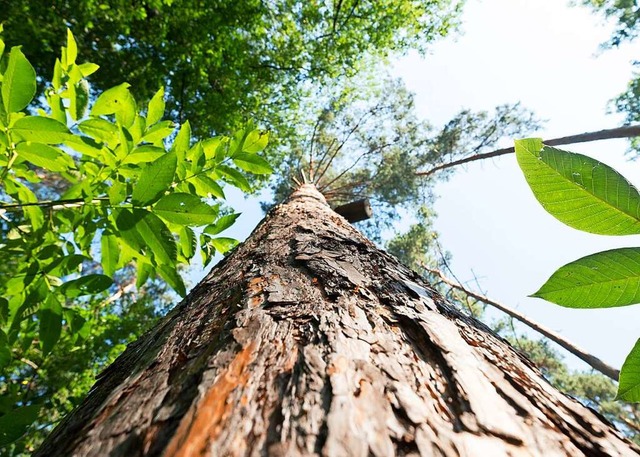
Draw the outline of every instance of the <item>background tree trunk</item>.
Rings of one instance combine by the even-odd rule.
[[[59,425],[35,455],[76,456],[135,456],[139,455],[200,456],[270,455],[285,456],[320,454],[328,456],[457,455],[490,456],[515,455],[637,455],[639,450],[596,413],[553,388],[529,361],[480,323],[456,311],[414,273],[377,248],[329,208],[315,188],[304,185],[284,204],[272,211],[248,239],[214,269],[164,320],[124,352],[99,378],[85,402]]]

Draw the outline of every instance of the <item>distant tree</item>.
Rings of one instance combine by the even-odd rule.
[[[604,47],[616,47],[626,42],[634,41],[640,33],[640,2],[636,0],[583,0],[583,4],[589,6],[597,13],[616,22],[617,26],[609,41],[604,43]],[[618,112],[625,114],[625,124],[640,123],[640,73],[639,68],[640,62],[636,61],[634,65],[636,70],[626,90],[613,100],[613,105]],[[630,150],[635,156],[640,155],[640,138],[634,137],[630,141],[631,146]]]

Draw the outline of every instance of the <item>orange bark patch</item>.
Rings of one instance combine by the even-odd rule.
[[[182,420],[174,436],[166,449],[165,456],[185,457],[206,455],[208,443],[216,439],[222,429],[222,424],[232,408],[232,403],[227,401],[231,393],[236,389],[245,385],[249,377],[246,368],[252,360],[252,355],[256,344],[252,342],[239,352],[230,364],[227,370],[223,372],[197,405],[192,407]]]

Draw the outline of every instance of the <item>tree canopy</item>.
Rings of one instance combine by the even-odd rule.
[[[306,1],[294,0],[250,1],[150,0],[132,3],[120,0],[69,0],[50,3],[1,0],[0,5],[0,22],[5,24],[5,39],[8,45],[21,45],[40,75],[49,75],[68,26],[77,38],[81,59],[100,63],[102,70],[91,80],[97,91],[127,81],[139,99],[148,99],[162,86],[166,87],[168,113],[179,123],[189,118],[196,134],[224,133],[239,127],[250,116],[283,135],[290,128],[288,115],[310,88],[330,78],[354,74],[361,68],[365,56],[383,59],[390,54],[413,49],[425,51],[431,41],[445,35],[455,26],[462,0],[408,0],[385,2],[369,0]]]

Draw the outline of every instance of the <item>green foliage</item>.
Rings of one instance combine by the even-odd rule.
[[[640,29],[640,6],[637,0],[583,0],[579,2],[590,7],[595,12],[610,20],[614,21],[617,26],[608,42],[603,45],[608,48],[620,46],[626,42],[634,41],[638,36]],[[636,71],[628,85],[627,90],[613,100],[613,105],[618,112],[625,114],[625,124],[640,122],[640,74]],[[640,155],[640,138],[636,137],[630,140],[630,152],[636,156]],[[640,63],[635,60],[634,64],[636,69]]]
[[[532,296],[542,298],[560,305],[573,308],[596,308],[626,306],[640,302],[640,248],[621,248],[593,254],[574,261],[558,269],[540,289]]]
[[[617,396],[619,398],[631,402],[640,402],[640,340],[639,338],[634,347],[627,357],[621,369],[620,378],[620,383]]]
[[[596,12],[607,18],[612,19],[617,22],[617,27],[606,46],[618,46],[624,42],[632,40],[638,36],[638,24],[640,24],[640,9],[637,0],[582,0],[582,3],[590,7]]]
[[[120,0],[70,0],[56,3],[54,8],[50,3],[0,0],[0,22],[5,24],[7,42],[11,45],[23,44],[39,75],[49,75],[66,27],[71,27],[78,41],[78,56],[92,62],[100,62],[102,67],[92,80],[98,90],[107,90],[116,81],[128,81],[141,99],[150,99],[159,86],[166,86],[167,109],[171,119],[181,123],[190,118],[196,128],[195,134],[224,133],[237,128],[247,119],[259,115],[270,122],[269,128],[281,138],[296,133],[292,117],[300,101],[312,92],[311,88],[336,77],[356,74],[367,56],[382,61],[389,55],[412,49],[425,51],[431,41],[447,34],[456,24],[463,0],[403,0],[391,2],[344,0],[331,3],[299,0],[241,1],[151,0],[131,3]]]
[[[217,252],[226,253],[236,241],[217,235],[236,219],[225,217],[223,185],[230,184],[250,191],[243,169],[265,174],[272,169],[258,154],[267,145],[267,135],[249,125],[232,136],[193,141],[188,122],[177,131],[172,121],[163,121],[164,110],[163,91],[158,90],[142,113],[126,82],[101,93],[91,107],[86,76],[97,69],[97,65],[76,63],[78,48],[70,31],[44,97],[45,107],[29,114],[23,111],[34,99],[36,84],[35,71],[18,47],[13,47],[0,66],[0,236],[0,370],[0,421],[12,424],[0,438],[5,443],[22,435],[35,419],[40,405],[47,404],[51,397],[40,400],[28,398],[12,387],[12,380],[23,379],[24,363],[45,366],[62,343],[69,350],[87,343],[108,294],[116,293],[121,272],[138,270],[137,287],[161,278],[183,297],[187,291],[179,271],[200,250],[206,266]],[[190,227],[218,228],[198,238]]]
[[[640,233],[640,196],[636,188],[615,170],[589,157],[548,147],[539,139],[525,139],[515,141],[515,150],[518,162],[536,198],[549,213],[569,226],[592,233],[611,235],[624,235]],[[640,248],[626,248],[601,252],[579,259],[560,268],[534,295],[564,306],[582,308],[604,308],[629,305],[640,302],[638,291],[640,284]],[[618,398],[627,401],[640,402],[640,396],[636,388],[640,383],[640,351],[636,346],[629,355],[620,374]]]
[[[537,199],[546,210],[560,221],[574,228],[591,233],[609,235],[628,235],[640,233],[640,193],[625,178],[610,167],[598,161],[583,155],[564,151],[543,145],[540,139],[516,140],[516,157],[527,181]]]

